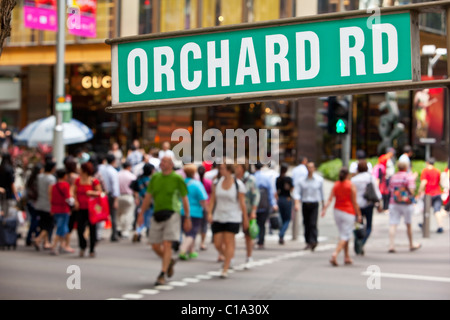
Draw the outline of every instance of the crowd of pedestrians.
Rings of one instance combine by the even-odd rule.
[[[363,224],[365,232],[358,254],[365,254],[364,247],[371,235],[374,211],[389,213],[389,253],[396,253],[395,240],[397,228],[403,217],[411,252],[421,247],[413,241],[411,223],[415,203],[428,194],[431,198],[439,233],[443,232],[442,218],[446,212],[442,205],[448,205],[448,195],[444,203],[442,194],[448,191],[448,169],[442,173],[434,167],[435,160],[431,158],[420,176],[420,185],[416,193],[416,175],[411,172],[411,150],[408,146],[394,166],[395,150],[390,149],[378,158],[378,162],[372,167],[362,150],[357,151],[357,160],[348,168],[341,168],[338,178],[326,200],[324,193],[324,178],[316,172],[316,165],[305,157],[290,172],[287,164],[281,164],[276,178],[267,175],[261,163],[251,166],[247,163],[232,164],[205,161],[200,165],[187,163],[176,169],[170,143],[163,143],[161,151],[153,147],[149,153],[144,152],[137,141],[133,141],[126,155],[115,142],[106,155],[79,152],[65,159],[63,168],[57,168],[51,156],[44,157],[28,170],[22,190],[17,190],[13,162],[10,154],[3,154],[0,166],[0,192],[9,200],[23,203],[29,218],[29,227],[25,244],[41,251],[48,250],[52,255],[77,252],[71,246],[71,233],[76,227],[78,239],[78,256],[84,257],[87,249],[91,258],[96,257],[96,245],[101,239],[105,223],[111,223],[111,243],[126,239],[136,243],[146,236],[155,253],[161,260],[161,270],[154,284],[161,285],[173,276],[176,260],[196,259],[201,251],[208,249],[206,235],[211,230],[213,244],[222,265],[221,278],[227,278],[235,256],[236,236],[241,231],[245,234],[246,268],[251,268],[254,249],[264,250],[266,235],[274,231],[269,219],[275,211],[281,222],[278,231],[279,244],[284,246],[286,233],[294,215],[301,212],[305,245],[304,250],[314,251],[319,243],[319,216],[323,217],[334,202],[333,212],[339,239],[329,263],[337,267],[339,254],[344,251],[344,264],[351,264],[350,243],[357,222]],[[90,198],[107,197],[109,209],[109,220],[98,223],[92,223],[88,212]],[[249,226],[254,221],[260,230],[256,236],[251,234]],[[179,258],[174,258],[174,248]]]

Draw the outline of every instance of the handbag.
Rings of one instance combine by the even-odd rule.
[[[107,221],[110,213],[108,198],[103,192],[99,197],[93,197],[89,198],[88,203],[88,210],[89,220],[92,225],[102,221]]]
[[[169,219],[175,212],[171,210],[159,210],[161,211],[154,212],[153,216],[156,222],[163,222]]]
[[[367,201],[373,203],[380,201],[375,190],[375,187],[373,183],[371,182],[369,182],[366,186],[365,193],[364,191],[363,198]]]
[[[274,212],[270,214],[269,219],[271,228],[275,230],[279,230],[281,227],[279,212]]]
[[[364,239],[366,235],[366,229],[364,225],[360,223],[356,222],[355,225],[353,232],[355,237],[354,242],[354,250],[356,254],[363,254]]]

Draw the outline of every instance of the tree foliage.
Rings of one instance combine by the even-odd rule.
[[[10,35],[11,33],[11,19],[12,11],[16,5],[17,4],[17,0],[0,0],[0,57],[2,52],[5,41]]]

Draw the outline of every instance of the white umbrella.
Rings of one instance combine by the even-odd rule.
[[[15,138],[16,142],[20,144],[25,144],[29,147],[35,147],[39,144],[53,144],[53,137],[56,120],[55,116],[51,116],[33,122],[26,126]],[[80,143],[87,141],[93,138],[93,133],[88,127],[76,119],[72,119],[69,123],[63,123],[63,140],[65,145]]]

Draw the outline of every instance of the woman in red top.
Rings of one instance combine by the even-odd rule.
[[[70,192],[70,186],[67,180],[67,174],[65,169],[60,169],[56,171],[57,182],[51,188],[50,196],[51,210],[50,211],[54,218],[57,228],[56,233],[51,252],[53,255],[57,255],[56,247],[60,242],[60,248],[66,252],[73,253],[73,249],[71,249],[66,241],[66,236],[69,231],[69,226],[70,207],[68,203],[68,199],[72,199]]]
[[[344,260],[345,264],[352,264],[352,261],[349,255],[349,250],[348,246],[356,218],[357,218],[358,222],[362,222],[361,212],[356,199],[356,189],[349,179],[350,175],[347,168],[341,168],[339,175],[339,181],[336,182],[332,190],[329,198],[322,210],[321,216],[324,217],[327,209],[331,204],[333,198],[336,198],[334,209],[334,218],[339,230],[340,239],[330,261],[333,266],[338,266],[336,259],[342,249],[344,249]]]
[[[81,172],[79,178],[75,180],[75,183],[73,187],[73,193],[75,196],[75,206],[77,222],[77,230],[79,241],[80,253],[80,257],[83,257],[87,246],[87,242],[84,236],[85,229],[89,226],[90,248],[90,257],[95,257],[96,231],[96,226],[89,223],[88,205],[90,197],[98,197],[102,193],[102,189],[100,183],[97,179],[93,178],[94,170],[93,163],[87,162],[81,165]]]

